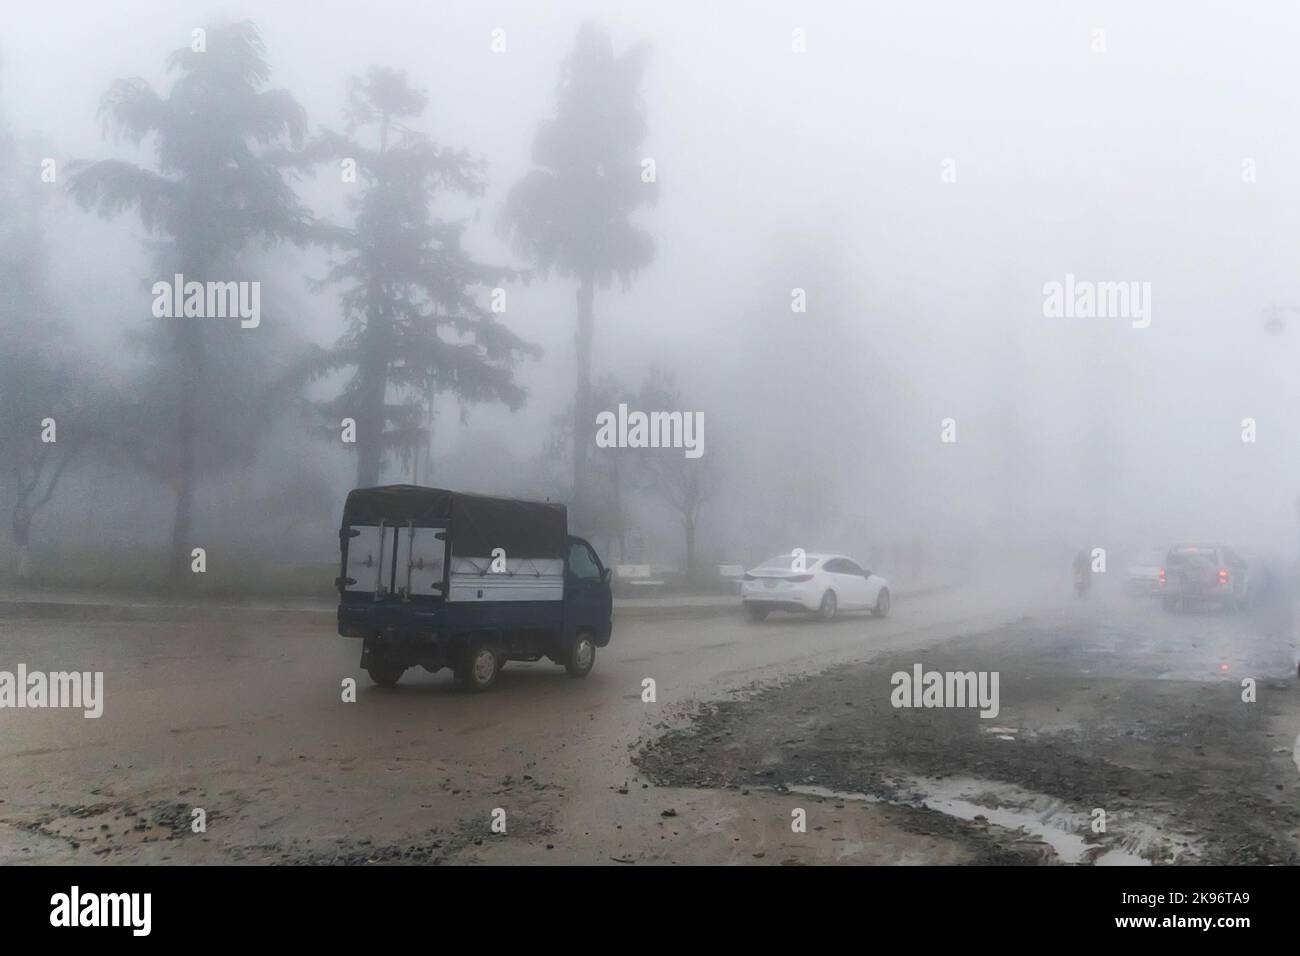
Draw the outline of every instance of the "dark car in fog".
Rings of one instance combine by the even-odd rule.
[[[1179,544],[1170,548],[1158,575],[1163,607],[1167,610],[1180,610],[1217,604],[1227,610],[1239,610],[1247,607],[1249,595],[1249,569],[1247,563],[1232,549],[1220,544]]]

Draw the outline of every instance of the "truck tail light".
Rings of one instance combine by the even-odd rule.
[[[1166,571],[1164,567],[1160,567],[1158,573],[1158,582],[1161,586],[1166,584]]]
[[[1221,568],[1218,573],[1218,580],[1221,585],[1228,585],[1229,581],[1229,571],[1225,568]]]

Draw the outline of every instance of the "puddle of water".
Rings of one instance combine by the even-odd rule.
[[[1023,829],[1047,842],[1064,862],[1071,863],[1085,862],[1088,848],[1081,836],[1060,827],[1060,822],[1052,821],[1053,811],[1033,813],[1000,808],[984,807],[956,796],[938,796],[932,787],[922,800],[926,807],[968,821],[974,821],[976,817],[982,817],[989,822],[1012,830]],[[825,787],[800,785],[789,788],[794,792],[833,799],[875,803],[888,802],[880,798],[865,794],[840,792]],[[912,785],[917,786],[927,783],[943,785],[943,782],[913,780]],[[1051,820],[1053,825],[1044,827]]]
[[[1087,863],[1089,849],[1096,849],[1085,843],[1083,837],[1062,827],[1063,821],[1056,819],[1051,811],[1041,813],[1020,811],[1004,808],[987,808],[958,797],[942,797],[931,795],[925,798],[925,805],[946,814],[970,821],[981,815],[990,823],[1012,830],[1022,829],[1047,843],[1052,848],[1063,863]]]
[[[837,791],[817,785],[796,785],[788,788],[791,792],[843,801],[850,801],[869,803],[882,803],[889,802],[880,798],[863,793],[845,792]]]
[[[1121,833],[1113,829],[1098,842],[1087,842],[1084,835],[1090,832],[1091,816],[1057,799],[1002,783],[971,778],[944,779],[911,778],[905,783],[915,793],[915,802],[959,819],[973,822],[977,818],[1013,831],[1020,830],[1048,844],[1064,864],[1149,866],[1153,864],[1142,853],[1170,841],[1158,827],[1127,820]],[[789,788],[794,792],[836,800],[875,803],[891,802],[868,794],[837,791],[822,786],[800,785]],[[1298,736],[1296,747],[1296,764],[1300,767],[1300,740]],[[1180,852],[1196,854],[1191,845],[1182,848]]]
[[[1043,728],[1032,729],[1021,727],[999,726],[981,726],[981,731],[992,736],[996,739],[1006,741],[1031,740],[1038,737]]]

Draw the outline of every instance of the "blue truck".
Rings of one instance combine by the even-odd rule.
[[[375,683],[391,687],[409,667],[420,666],[431,672],[450,667],[460,685],[479,692],[491,687],[507,660],[536,661],[544,657],[565,667],[569,674],[582,678],[593,668],[597,648],[608,645],[612,631],[611,575],[587,540],[568,534],[566,508],[561,504],[504,498],[407,485],[355,489],[347,495],[339,536],[341,555],[337,623],[340,636],[362,639],[361,664]]]

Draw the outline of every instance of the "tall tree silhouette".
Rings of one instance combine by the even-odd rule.
[[[633,529],[629,512],[630,499],[639,488],[639,461],[634,453],[622,448],[595,448],[586,465],[584,515],[584,529],[589,539],[596,543],[605,542],[605,551],[620,561],[626,559],[628,535]],[[572,462],[571,451],[574,435],[575,417],[572,402],[552,417],[549,435],[538,458],[539,473],[548,492],[562,493],[572,476],[568,469]],[[606,373],[593,384],[592,399],[594,407],[600,409],[615,409],[619,401],[625,401],[629,390],[616,375]]]
[[[686,458],[678,448],[643,449],[640,456],[643,480],[648,491],[659,498],[679,515],[684,536],[685,572],[693,582],[697,569],[697,538],[702,510],[721,490],[721,476],[715,452],[708,452],[695,459]],[[658,367],[651,367],[636,399],[636,407],[643,410],[682,410],[684,415],[694,414],[683,401],[674,374]]]
[[[15,547],[19,580],[28,577],[32,522],[37,513],[52,500],[64,472],[86,440],[85,413],[89,395],[84,374],[77,374],[77,357],[62,345],[69,340],[49,288],[42,208],[49,187],[41,184],[37,159],[0,118],[0,489],[9,518],[8,525]]]
[[[118,79],[104,95],[100,110],[106,128],[138,146],[147,140],[156,158],[153,170],[111,158],[74,166],[69,188],[80,204],[108,219],[133,209],[154,238],[155,267],[161,280],[182,272],[187,281],[228,281],[239,276],[241,256],[255,240],[308,239],[312,225],[277,157],[285,146],[301,146],[306,126],[305,110],[284,90],[266,88],[270,72],[260,34],[250,20],[207,27],[204,49],[197,43],[175,50],[166,62],[175,77],[167,96],[161,96],[142,78]],[[205,473],[253,455],[252,441],[244,424],[255,420],[245,377],[251,332],[232,323],[193,318],[156,318],[143,337],[154,358],[152,376],[142,388],[136,441],[140,464],[168,482],[176,495],[169,564],[173,583],[179,583],[188,565],[195,491]]]
[[[654,244],[649,234],[630,220],[635,209],[656,199],[656,183],[644,181],[640,146],[647,132],[640,88],[650,49],[643,42],[616,56],[609,35],[598,25],[588,22],[579,29],[575,48],[563,64],[557,89],[557,114],[541,124],[534,139],[532,157],[535,167],[511,188],[500,223],[516,249],[544,274],[552,271],[577,280],[577,382],[574,406],[573,474],[575,507],[579,522],[583,521],[584,474],[594,434],[591,388],[595,289],[608,287],[616,277],[626,285],[653,260]]]
[[[453,393],[464,404],[499,400],[514,410],[524,402],[526,392],[513,381],[513,366],[521,355],[539,355],[541,351],[507,329],[479,299],[482,292],[519,276],[513,269],[478,264],[462,246],[463,222],[442,220],[432,213],[433,200],[440,189],[476,196],[483,191],[482,163],[463,151],[443,148],[405,123],[425,113],[427,95],[411,86],[404,72],[377,67],[350,83],[345,135],[326,133],[304,153],[308,161],[343,157],[355,162],[360,194],[349,202],[355,214],[352,227],[335,231],[334,243],[343,253],[323,282],[339,287],[348,329],[332,348],[320,351],[308,361],[308,373],[316,377],[345,368],[355,369],[340,395],[325,406],[335,425],[346,416],[356,420],[357,485],[378,485],[387,453],[418,454],[422,445],[423,417],[437,392]]]

